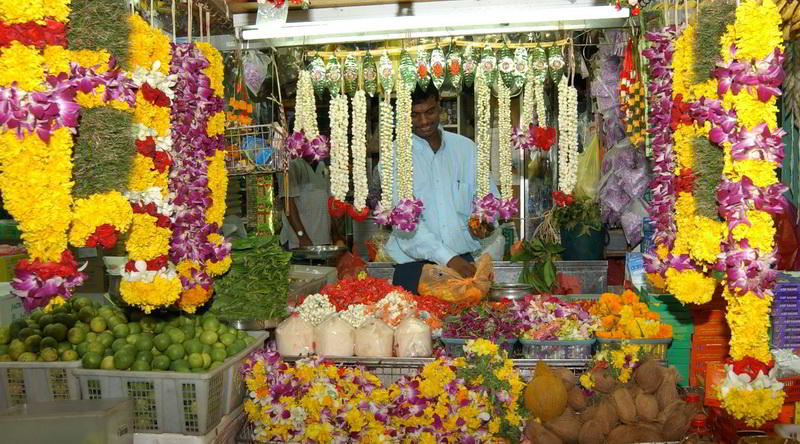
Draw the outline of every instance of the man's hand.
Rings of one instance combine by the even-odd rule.
[[[476,271],[474,264],[468,262],[459,256],[455,256],[447,263],[447,267],[452,269],[459,273],[463,278],[469,278],[473,277]]]

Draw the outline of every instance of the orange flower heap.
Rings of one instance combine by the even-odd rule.
[[[601,319],[601,327],[596,333],[599,338],[628,339],[637,339],[672,338],[672,327],[668,324],[661,324],[659,314],[649,310],[648,306],[640,301],[638,296],[632,291],[626,290],[621,296],[613,293],[606,293],[602,295],[597,303],[590,308],[590,313]]]

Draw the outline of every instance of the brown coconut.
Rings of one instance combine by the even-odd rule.
[[[634,373],[634,379],[637,385],[645,394],[652,394],[658,389],[662,382],[663,378],[663,374],[662,372],[663,366],[654,360],[649,360],[638,367]]]
[[[616,410],[610,401],[605,400],[597,407],[597,411],[594,417],[602,426],[604,434],[608,434],[619,422],[619,418]]]
[[[581,425],[580,421],[576,418],[572,412],[565,412],[565,414],[544,424],[545,427],[556,435],[566,444],[575,444],[578,442]]]
[[[658,403],[654,396],[646,394],[642,392],[635,399],[635,403],[637,414],[642,420],[650,422],[656,420],[659,412]]]
[[[662,409],[669,405],[675,401],[680,399],[677,389],[677,370],[673,367],[662,370],[663,378],[661,383],[655,394],[660,409]]]
[[[568,406],[577,412],[583,412],[587,407],[587,398],[582,389],[574,385],[568,394]]]
[[[608,394],[612,392],[616,384],[614,378],[609,372],[604,369],[596,369],[592,371],[592,375],[594,382],[594,389],[599,392],[604,394]]]
[[[612,402],[622,423],[629,424],[634,424],[637,420],[637,415],[635,403],[629,391],[623,388],[619,388],[613,392],[611,396]]]
[[[552,368],[551,371],[554,375],[558,376],[564,383],[564,384],[568,389],[576,385],[578,381],[575,375],[571,370],[567,368],[560,367],[558,368]]]
[[[651,424],[647,423],[640,423],[633,426],[637,428],[637,438],[638,442],[650,443],[651,442],[664,442],[660,432],[659,428]]]
[[[662,409],[660,409],[656,419],[656,422],[663,424],[666,420],[674,411],[684,409],[685,402],[681,400],[677,400]]]
[[[635,426],[622,424],[618,426],[612,430],[609,434],[607,438],[607,443],[612,444],[625,444],[634,443],[638,442],[638,432]]]
[[[598,411],[598,405],[589,405],[584,411],[580,412],[580,419],[583,423],[587,421],[595,418]]]
[[[682,439],[685,435],[689,427],[689,418],[687,417],[682,409],[675,409],[665,421],[662,427],[662,434],[664,439],[668,441],[673,441]]]
[[[602,426],[599,421],[592,419],[583,423],[579,433],[579,444],[602,444],[604,440],[603,424]]]
[[[531,419],[526,425],[524,432],[525,437],[533,444],[564,444],[559,437],[545,428],[542,424],[535,420]]]

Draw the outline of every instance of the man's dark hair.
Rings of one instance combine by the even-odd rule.
[[[425,102],[433,97],[437,102],[440,98],[438,90],[431,81],[428,85],[427,89],[423,89],[418,83],[415,89],[412,94],[412,105],[414,105]]]

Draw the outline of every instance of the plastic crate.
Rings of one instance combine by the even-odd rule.
[[[618,347],[622,341],[632,344],[640,345],[644,352],[662,361],[666,361],[668,349],[672,341],[672,338],[652,339],[619,339],[597,338],[597,351],[602,351],[606,349]]]
[[[595,342],[595,339],[585,340],[555,340],[547,341],[520,339],[522,346],[522,353],[525,358],[530,359],[589,359],[592,355],[592,347]]]
[[[465,355],[463,347],[469,339],[455,338],[448,338],[442,337],[440,339],[444,345],[447,355],[451,357],[460,357]],[[517,342],[517,338],[509,338],[503,343],[502,348],[511,353]]]
[[[38,403],[62,400],[81,400],[80,383],[72,370],[81,367],[81,361],[71,361],[67,362],[0,362],[0,408],[7,408],[17,405],[29,403]]]
[[[75,369],[74,373],[79,379],[84,399],[131,398],[134,402],[134,431],[145,433],[176,433],[190,435],[204,435],[219,423],[223,415],[230,412],[243,402],[244,388],[239,370],[245,357],[251,352],[262,345],[268,336],[268,332],[250,332],[257,339],[243,351],[226,361],[220,366],[205,373],[184,373],[157,371],[145,372]]]

